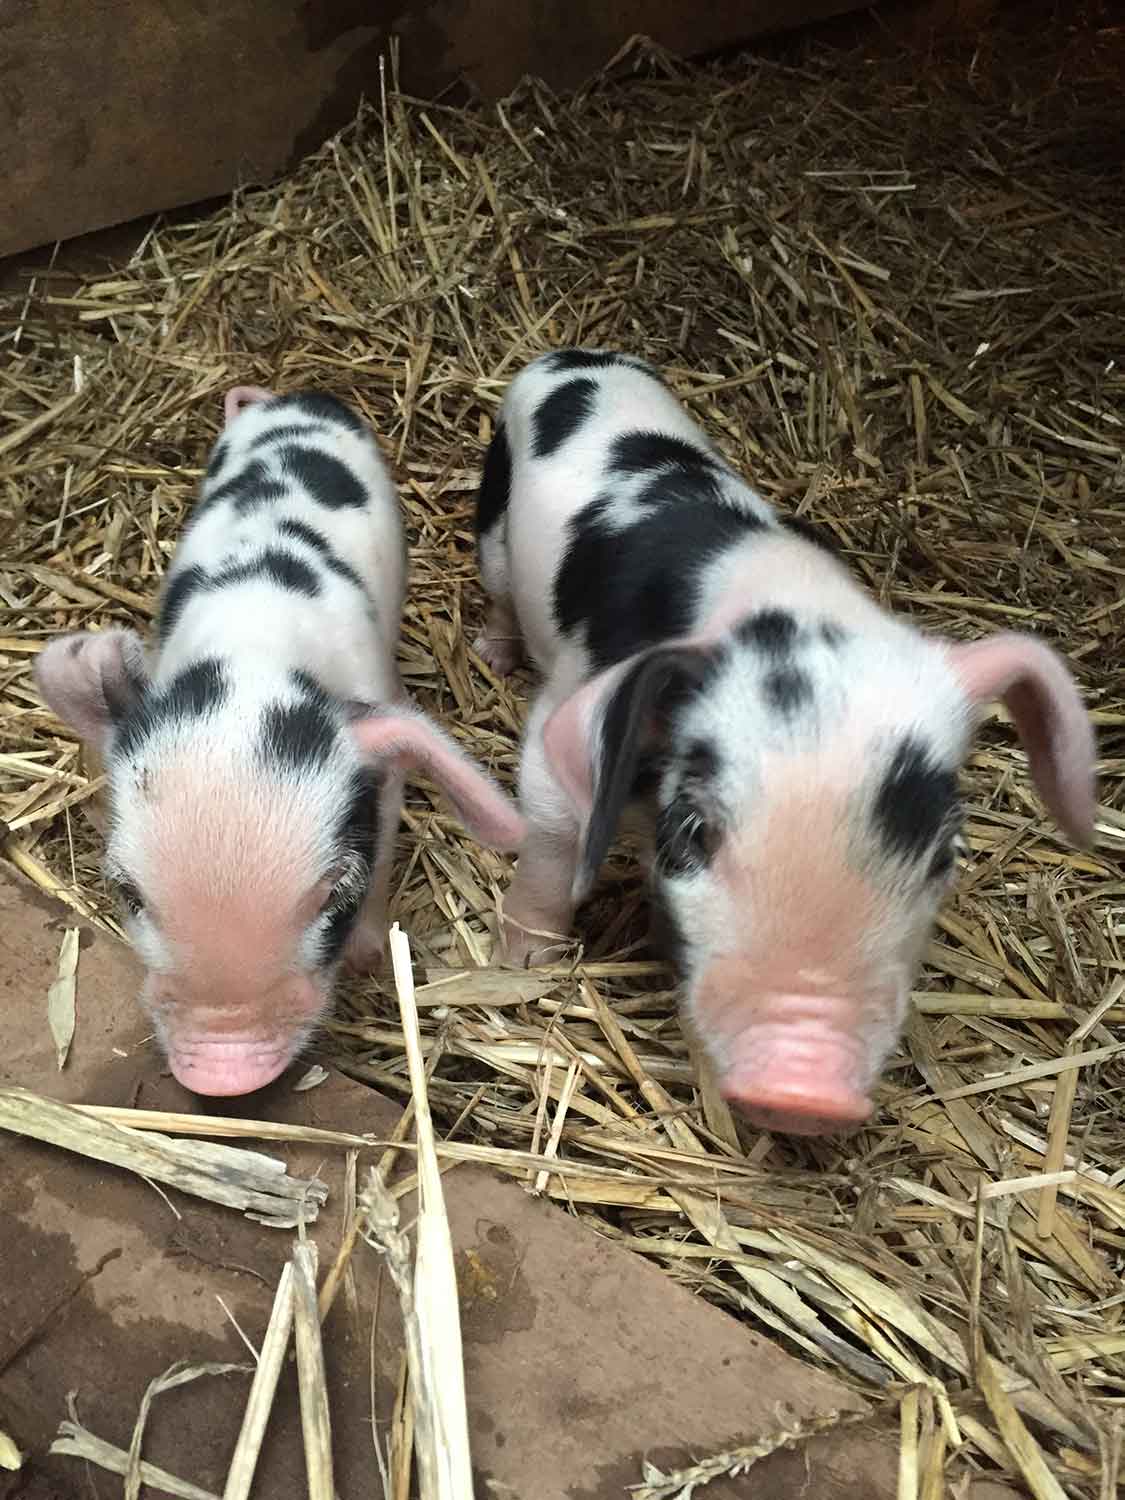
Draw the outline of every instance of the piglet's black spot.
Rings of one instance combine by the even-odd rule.
[[[346,580],[363,593],[367,598],[367,587],[359,573],[343,560],[332,554],[325,559],[326,566],[338,576]],[[375,604],[368,598],[368,611],[373,619],[378,613]]]
[[[317,423],[330,422],[360,433],[364,427],[363,421],[351,408],[338,398],[328,393],[309,391],[292,393],[283,400],[285,411],[291,410]]]
[[[367,500],[366,490],[354,472],[345,464],[328,454],[314,448],[292,445],[281,448],[279,454],[284,471],[298,480],[313,500],[329,509],[363,508]]]
[[[346,579],[366,595],[366,586],[358,572],[338,556],[325,536],[315,528],[295,518],[285,518],[278,523],[278,531],[287,538],[301,542],[315,552],[326,567],[339,576]]]
[[[682,767],[685,777],[694,782],[703,783],[711,781],[718,775],[721,762],[718,750],[712,742],[704,740],[696,740],[689,745],[682,758]]]
[[[282,443],[291,442],[301,442],[311,437],[326,435],[324,424],[317,425],[310,422],[293,422],[271,427],[257,435],[251,444],[251,451],[266,449]]]
[[[877,791],[873,811],[876,828],[888,853],[899,857],[920,859],[957,816],[957,780],[955,772],[938,765],[927,745],[909,735],[895,748],[890,766]]]
[[[118,724],[113,744],[113,755],[128,757],[139,751],[150,737],[159,730],[176,725],[188,725],[218,710],[227,699],[230,689],[222,664],[217,658],[204,658],[185,668],[161,689],[148,691],[137,700],[132,710]]]
[[[160,695],[161,706],[169,716],[188,719],[201,717],[214,711],[227,700],[229,687],[221,661],[216,658],[205,658],[186,668],[177,675]]]
[[[849,633],[843,626],[831,621],[822,621],[818,628],[818,633],[824,644],[833,649],[838,650],[843,646],[848,637]]]
[[[303,668],[292,668],[288,675],[291,682],[301,696],[311,701],[328,712],[333,700],[325,687],[312,673]]]
[[[305,694],[297,703],[271,704],[264,709],[259,730],[258,753],[260,760],[269,767],[290,772],[299,772],[311,766],[321,766],[329,762],[338,732],[338,720],[324,702]]]
[[[284,492],[271,475],[265,464],[258,460],[253,460],[221,484],[212,488],[205,487],[201,507],[209,509],[225,502],[231,502],[240,513],[244,513],[281,496]]]
[[[599,496],[572,518],[568,528],[568,544],[556,575],[553,607],[561,629],[572,635],[585,628],[586,644],[593,664],[601,669],[660,642],[686,634],[695,622],[699,596],[699,576],[712,560],[743,542],[760,524],[757,518],[730,506],[701,501],[689,506],[659,507],[632,525],[620,529],[607,524],[611,497]]]
[[[287,517],[278,522],[277,530],[287,537],[298,540],[313,550],[323,559],[333,555],[333,549],[325,536],[315,528],[298,519]]]
[[[343,814],[335,830],[335,842],[338,849],[358,861],[364,878],[358,880],[354,875],[341,889],[333,893],[326,911],[326,920],[319,944],[319,960],[324,965],[334,964],[339,958],[353,927],[368,886],[380,829],[379,816],[379,776],[373,769],[364,768],[352,778]]]
[[[225,435],[219,438],[212,449],[206,471],[206,477],[209,481],[215,477],[225,460],[229,446],[228,440]]]
[[[241,516],[245,516],[262,505],[271,505],[280,499],[286,499],[289,491],[276,480],[266,480],[265,484],[254,484],[237,497],[234,506]]]
[[[163,643],[175,627],[190,600],[208,587],[209,579],[205,570],[200,565],[193,565],[174,573],[166,585],[162,598],[157,628],[158,639]]]
[[[796,643],[799,631],[797,620],[790,612],[780,609],[772,608],[759,611],[741,620],[735,628],[734,635],[740,643],[766,653],[780,655],[792,650]]]
[[[243,493],[234,498],[234,508],[239,515],[245,515],[259,508],[287,498],[288,490],[284,484],[272,479],[246,488]]]
[[[290,552],[281,549],[268,547],[252,557],[236,564],[229,564],[213,576],[210,587],[217,589],[259,579],[264,579],[288,592],[315,598],[321,591],[321,584],[313,567]]]
[[[762,691],[765,702],[770,709],[787,717],[794,716],[813,699],[813,689],[811,681],[805,672],[789,667],[779,667],[766,672],[762,682]]]
[[[664,507],[696,507],[705,503],[719,505],[724,503],[718,471],[712,465],[701,463],[691,468],[665,468],[657,470],[636,494],[636,500],[641,506]],[[751,511],[741,511],[747,532],[764,525]]]
[[[507,511],[509,503],[512,477],[512,454],[505,426],[502,422],[497,424],[486,454],[482,477],[477,497],[476,528],[478,537],[491,531]]]
[[[229,693],[229,687],[221,661],[216,658],[205,658],[186,668],[177,675],[160,695],[160,704],[170,716],[188,719],[203,716],[212,712],[224,703]]]
[[[374,768],[363,768],[352,777],[347,803],[336,831],[337,842],[350,852],[364,856],[370,861],[379,836],[379,817],[378,796],[381,778]]]
[[[575,348],[556,351],[546,357],[546,362],[552,370],[560,373],[589,369],[605,369],[619,367],[643,374],[663,385],[660,375],[652,366],[638,357],[614,351]]]
[[[297,557],[283,550],[266,549],[261,556],[261,569],[269,579],[289,591],[313,597],[320,593],[321,585],[314,569]]]
[[[621,474],[641,474],[665,468],[674,468],[693,472],[713,470],[714,464],[709,455],[696,445],[669,434],[652,431],[632,431],[620,435],[612,442],[610,453],[610,467]]]
[[[593,412],[597,389],[596,381],[589,377],[575,379],[558,386],[541,402],[534,415],[534,452],[536,457],[543,458],[552,455],[575,434]]]
[[[611,445],[609,464],[614,473],[626,476],[642,475],[650,476],[635,497],[639,503],[648,506],[697,508],[705,504],[722,504],[721,469],[705,451],[691,443],[661,432],[631,431],[620,435]],[[759,524],[757,518],[746,512],[748,530]]]
[[[574,348],[555,351],[549,356],[547,362],[552,369],[560,372],[586,368],[605,368],[625,362],[625,357],[613,351]]]

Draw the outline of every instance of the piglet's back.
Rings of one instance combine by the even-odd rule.
[[[268,399],[259,398],[228,415],[228,426],[214,448],[193,514],[168,571],[160,603],[154,680],[167,682],[193,661],[216,655],[275,664],[279,658],[308,671],[339,695],[379,699],[394,691],[393,654],[400,623],[405,577],[405,545],[397,496],[371,431],[348,407],[329,395],[305,392]]]

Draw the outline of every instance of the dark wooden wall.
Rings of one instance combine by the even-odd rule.
[[[222,194],[239,183],[261,183],[279,174],[350,118],[362,94],[378,96],[379,60],[392,33],[401,37],[402,84],[425,97],[460,78],[487,97],[501,96],[529,71],[562,88],[579,83],[604,64],[631,35],[643,32],[678,53],[690,55],[857,8],[862,0],[4,0],[0,7],[0,150],[6,189],[0,224],[0,256]]]

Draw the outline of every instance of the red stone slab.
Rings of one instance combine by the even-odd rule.
[[[833,1378],[809,1368],[551,1204],[528,1196],[520,1184],[476,1168],[456,1167],[443,1178],[457,1258],[477,1500],[625,1500],[646,1458],[667,1470],[831,1409],[862,1410],[863,1403]],[[3,1500],[75,1500],[120,1494],[120,1481],[69,1460],[42,1457],[75,1389],[81,1419],[100,1436],[125,1448],[145,1385],[177,1359],[245,1362],[247,1354],[217,1299],[221,1297],[252,1341],[260,1341],[291,1236],[173,1191],[165,1197],[130,1175],[21,1138],[0,1135],[0,1423],[33,1458],[25,1474],[0,1479]],[[181,1110],[200,1107],[165,1074],[135,1000],[137,973],[129,953],[101,934],[85,933],[78,968],[78,1028],[68,1068],[57,1073],[44,1004],[69,914],[31,890],[0,880],[0,1080],[63,1099]],[[354,1257],[354,1286],[338,1300],[325,1332],[339,1493],[343,1500],[378,1491],[372,1472],[370,1362],[372,1319],[378,1304],[374,1404],[380,1424],[389,1416],[401,1352],[397,1308],[380,1279],[378,1257],[362,1244]],[[893,1435],[851,1427],[759,1464],[748,1477],[710,1484],[705,1500],[893,1497],[897,1462]],[[246,1376],[201,1381],[157,1399],[145,1457],[208,1489],[221,1491],[247,1388]],[[223,1112],[387,1136],[399,1107],[338,1074],[310,1092],[294,1093],[292,1073],[258,1096],[223,1103]],[[271,1499],[305,1492],[293,1369],[284,1375],[255,1493]],[[321,1175],[331,1195],[312,1231],[325,1265],[339,1244],[344,1161],[321,1148],[265,1146],[298,1176]],[[970,1491],[972,1500],[1012,1500],[1013,1491],[987,1485]]]

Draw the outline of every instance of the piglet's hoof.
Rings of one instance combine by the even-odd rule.
[[[502,967],[522,969],[549,966],[563,961],[571,944],[568,938],[525,927],[505,919],[502,923],[500,939],[495,956],[496,960]]]
[[[522,645],[518,638],[510,637],[492,637],[482,632],[473,643],[473,648],[476,653],[491,669],[497,676],[507,676],[519,666],[523,658]]]

